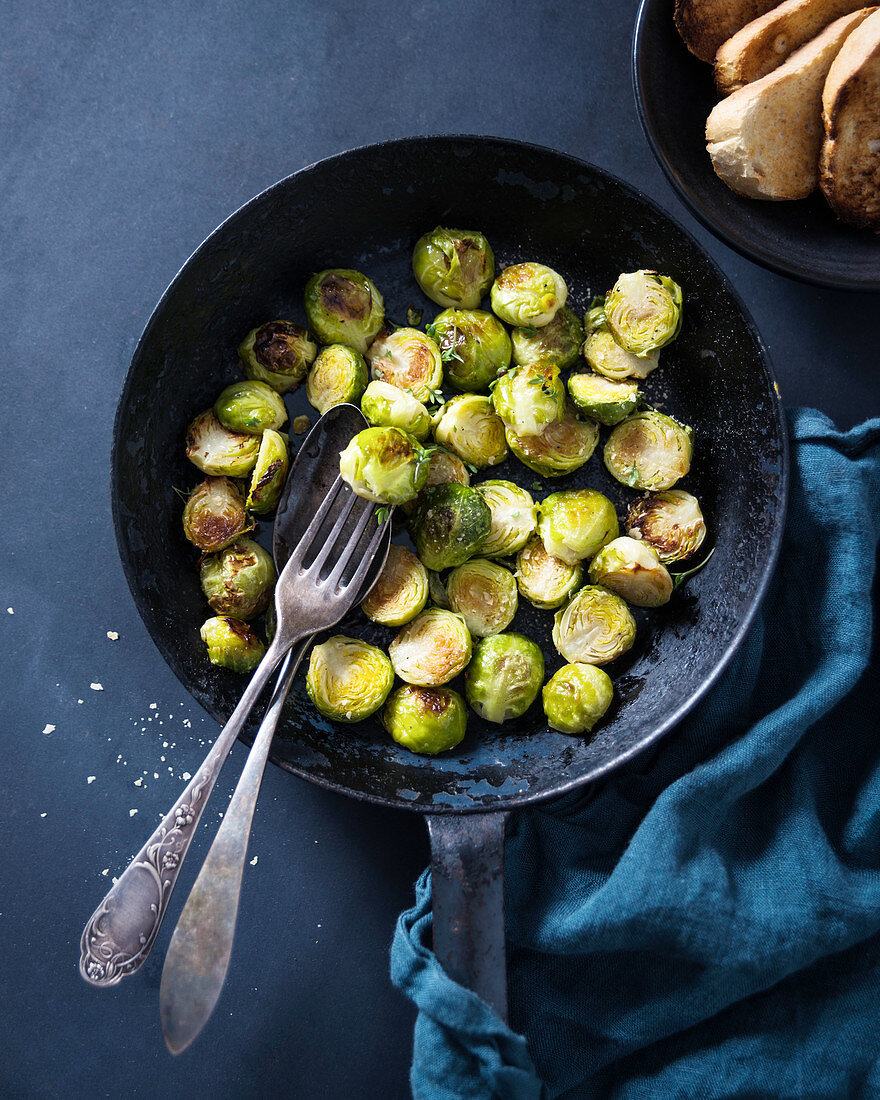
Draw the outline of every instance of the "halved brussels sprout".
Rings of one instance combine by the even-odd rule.
[[[669,416],[649,409],[636,414],[616,426],[607,440],[604,450],[604,461],[609,472],[622,484],[641,490],[664,490],[670,488],[689,472],[692,455],[693,430]]]
[[[248,521],[244,500],[235,482],[226,477],[208,477],[193,489],[187,500],[183,513],[183,527],[186,538],[203,552],[211,553],[219,551],[231,543],[248,529]]]
[[[549,425],[564,418],[566,406],[566,390],[560,376],[559,368],[548,362],[534,362],[526,365],[515,367],[500,376],[492,387],[492,403],[496,413],[502,420],[507,428],[520,438],[539,435]]]
[[[413,436],[420,442],[424,442],[431,430],[431,417],[424,405],[408,392],[383,381],[372,381],[366,387],[361,400],[361,409],[368,422],[375,427],[390,426],[397,427]]]
[[[394,543],[390,548],[385,564],[374,586],[361,605],[364,614],[373,621],[387,626],[398,627],[410,621],[423,610],[428,598],[428,577],[424,566],[411,551]]]
[[[409,393],[423,404],[432,401],[442,385],[443,375],[443,363],[438,345],[425,334],[414,328],[399,328],[391,333],[383,333],[369,345],[367,355],[374,380],[383,381]]]
[[[490,530],[481,548],[482,554],[489,557],[506,557],[515,553],[523,547],[534,532],[537,524],[537,507],[530,493],[510,481],[498,479],[485,481],[474,487],[490,508],[491,518]]]
[[[626,653],[632,646],[635,639],[636,623],[624,600],[614,592],[600,586],[584,586],[554,617],[552,640],[560,654],[569,662],[603,665]]]
[[[339,343],[351,347],[363,356],[384,325],[384,304],[382,296],[372,281],[362,273],[349,269],[327,269],[312,275],[305,286],[305,310],[309,326],[321,343],[329,345]]]
[[[525,328],[519,327],[514,329],[511,335],[513,361],[519,366],[535,362],[553,363],[562,371],[572,367],[578,360],[584,337],[584,328],[578,316],[568,306],[563,306],[549,323],[540,328],[532,326]]]
[[[432,603],[444,609],[450,609],[449,601],[445,583],[440,572],[433,570],[428,570],[429,597]]]
[[[414,275],[424,294],[438,304],[448,307],[459,306],[470,309],[477,307],[491,285],[495,275],[494,254],[485,236],[479,232],[444,228],[439,226],[420,238],[414,248],[412,263]]]
[[[276,580],[276,572],[273,557],[253,540],[244,538],[236,541],[217,554],[204,559],[200,566],[200,583],[209,604],[218,615],[230,615],[243,620],[254,618],[266,609]]]
[[[582,583],[583,570],[580,561],[572,564],[548,553],[540,537],[533,537],[517,555],[516,578],[520,594],[537,608],[550,610],[560,607]]]
[[[589,567],[589,578],[593,584],[602,585],[620,595],[630,604],[641,607],[657,607],[669,602],[673,589],[673,583],[669,573],[660,561],[656,551],[645,542],[622,536],[611,541],[597,553]]]
[[[472,650],[471,636],[461,615],[441,608],[429,608],[402,628],[389,647],[389,654],[395,673],[407,683],[425,687],[439,686],[453,679],[467,666]]]
[[[310,338],[306,328],[286,320],[275,320],[251,330],[239,346],[238,351],[243,371],[249,379],[262,381],[270,385],[276,392],[283,394],[295,388],[306,375],[318,352],[317,346]]]
[[[542,652],[536,644],[521,634],[511,632],[498,634],[482,639],[474,649],[474,654],[465,674],[465,692],[468,703],[478,715],[490,722],[499,723],[522,716],[534,701],[542,685],[544,674],[544,661]]]
[[[464,737],[467,719],[464,701],[455,690],[443,687],[429,688],[403,684],[393,691],[389,697],[382,715],[382,722],[394,741],[417,753],[434,754],[454,748]]]
[[[604,425],[612,426],[617,424],[635,411],[641,400],[642,395],[637,383],[623,380],[616,380],[591,372],[579,372],[571,375],[568,380],[568,391],[573,404],[581,411]]]
[[[362,355],[352,348],[341,344],[333,344],[320,351],[308,375],[306,386],[307,399],[322,414],[337,405],[350,402],[357,403],[361,398],[367,386],[368,380],[367,366]]]
[[[256,463],[260,447],[260,438],[251,434],[228,430],[216,417],[212,409],[208,409],[195,418],[188,427],[186,437],[186,454],[190,461],[206,474],[213,476],[241,477],[249,473]]]
[[[626,350],[636,355],[644,356],[669,344],[680,332],[682,321],[682,291],[678,284],[670,278],[649,270],[641,270],[621,275],[606,298],[604,307],[607,323],[616,341]]]
[[[613,699],[613,686],[610,678],[604,670],[593,665],[580,663],[569,663],[560,668],[544,686],[542,693],[543,707],[550,727],[566,734],[575,735],[590,732],[607,711]]]
[[[320,713],[331,720],[348,723],[361,721],[371,716],[383,705],[393,685],[394,675],[390,660],[382,650],[364,641],[340,635],[335,635],[311,649],[306,685],[309,696]]]
[[[473,637],[483,637],[499,633],[507,628],[513,619],[518,605],[517,587],[513,574],[502,566],[483,558],[475,558],[453,569],[446,582],[447,595],[451,609],[463,616],[468,629]]]
[[[397,505],[413,499],[423,486],[427,477],[429,454],[413,437],[397,428],[372,427],[361,431],[340,454],[340,473],[343,480],[359,495],[380,504]]]
[[[457,455],[439,446],[432,449],[430,453],[428,474],[425,484],[416,499],[403,505],[403,510],[409,514],[415,512],[426,491],[436,485],[451,483],[457,483],[466,486],[470,486],[470,473],[464,462]]]
[[[567,287],[561,276],[552,269],[539,263],[528,262],[514,265],[503,270],[492,285],[490,298],[493,312],[502,320],[514,326],[541,327],[548,324],[565,304],[568,292]]]
[[[254,671],[265,654],[265,646],[254,630],[246,621],[230,616],[218,616],[207,619],[200,629],[200,635],[207,647],[209,659],[213,665],[226,668],[239,673],[249,673]]]
[[[690,559],[701,546],[706,536],[706,525],[697,499],[687,491],[674,489],[645,495],[631,504],[626,517],[627,534],[633,539],[644,539],[658,554],[660,561],[667,564]]]
[[[504,326],[492,313],[480,310],[448,309],[441,312],[427,328],[428,335],[437,342],[440,349],[447,383],[455,389],[471,392],[485,391],[498,374],[509,366],[511,359],[511,341]]]
[[[223,390],[213,406],[214,414],[224,427],[231,431],[259,435],[266,429],[278,430],[287,420],[287,411],[279,394],[265,382],[248,380],[234,383]]]
[[[643,356],[633,354],[623,348],[615,339],[607,323],[604,310],[605,296],[594,298],[585,319],[586,339],[582,349],[584,358],[593,371],[610,379],[619,381],[630,377],[643,379],[659,365],[660,351],[649,352]]]
[[[283,434],[268,428],[262,435],[257,461],[252,472],[245,506],[254,513],[263,514],[270,512],[277,506],[289,469],[289,455],[287,443]]]
[[[528,467],[543,476],[552,477],[568,474],[584,465],[593,453],[599,438],[599,428],[593,420],[579,420],[572,405],[568,404],[562,420],[550,424],[539,435],[520,437],[508,429],[506,433],[506,440],[512,452]]]
[[[489,398],[476,394],[462,394],[445,403],[435,418],[434,433],[437,442],[449,448],[465,462],[479,469],[502,462],[507,454],[504,424],[495,413]]]
[[[619,533],[618,519],[612,502],[600,492],[590,489],[581,489],[550,494],[539,505],[538,532],[548,553],[571,564],[581,560],[592,558],[604,545],[617,537]]]
[[[490,510],[481,496],[472,488],[455,483],[444,483],[426,490],[410,523],[410,532],[419,557],[427,568],[439,571],[462,564],[482,547],[491,527]]]

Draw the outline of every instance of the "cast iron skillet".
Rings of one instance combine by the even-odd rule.
[[[618,700],[593,740],[565,736],[547,728],[538,702],[524,718],[498,728],[470,716],[468,734],[457,750],[432,759],[395,746],[376,720],[344,728],[321,719],[307,699],[301,674],[291,694],[271,758],[298,776],[353,797],[428,814],[433,851],[436,949],[450,972],[504,1011],[501,851],[505,812],[562,794],[608,773],[663,737],[708,692],[748,629],[772,572],[780,541],[787,486],[787,449],[781,408],[761,338],[729,282],[692,238],[646,197],[598,168],[554,151],[513,141],[469,136],[411,138],[357,149],[305,168],[258,195],[223,223],[188,260],[158,304],[135,351],[115,422],[112,471],[114,518],[121,557],[136,604],[157,646],[182,683],[218,722],[224,722],[242,691],[242,679],[208,664],[198,628],[209,613],[199,586],[194,552],[182,535],[180,496],[201,477],[183,456],[186,425],[237,375],[235,349],[247,330],[274,317],[303,321],[302,290],[309,273],[330,266],[361,268],[378,283],[390,317],[404,324],[408,306],[424,309],[423,325],[440,310],[421,295],[409,269],[412,245],[437,223],[484,230],[495,250],[498,268],[526,259],[539,259],[561,272],[570,286],[570,303],[580,312],[623,271],[655,267],[682,283],[686,301],[684,330],[647,383],[648,399],[695,427],[694,468],[682,484],[702,501],[716,551],[707,568],[681,589],[666,608],[637,614],[639,633],[633,651],[610,666]],[[601,460],[601,444],[587,466],[569,477],[543,480],[513,459],[483,475],[517,480],[539,498],[559,489],[591,485],[609,494],[621,510],[634,494],[610,479]],[[563,663],[549,640],[552,615],[524,606],[513,625],[542,643],[549,674]],[[391,636],[356,614],[339,629],[387,643]],[[299,392],[288,403],[292,413],[313,412]]]

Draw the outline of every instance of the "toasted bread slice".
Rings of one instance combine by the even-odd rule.
[[[773,71],[795,51],[822,31],[833,20],[865,7],[864,0],[786,0],[769,12],[750,22],[719,47],[715,59],[715,80],[720,95],[727,95]]]
[[[865,8],[835,21],[813,40],[798,50],[773,72],[739,90],[717,104],[709,116],[706,128],[707,147],[715,171],[734,191],[749,197],[773,200],[799,199],[808,196],[818,185],[819,158],[824,136],[822,121],[822,91],[831,64],[849,34],[877,9]]]
[[[675,0],[674,20],[679,33],[690,51],[703,61],[712,62],[719,47],[742,27],[778,4],[780,0]]]
[[[829,70],[823,93],[823,117],[826,135],[820,162],[820,179],[822,190],[835,213],[843,220],[855,225],[880,231],[880,9],[850,34]]]

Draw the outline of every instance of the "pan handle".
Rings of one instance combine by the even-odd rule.
[[[508,812],[427,815],[427,823],[431,846],[431,862],[434,952],[450,978],[481,996],[505,1021],[507,1016],[507,998],[503,898],[504,835]]]

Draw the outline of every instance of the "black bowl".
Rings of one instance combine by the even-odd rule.
[[[736,194],[715,175],[705,146],[705,122],[717,99],[711,67],[689,53],[673,24],[674,0],[642,0],[635,27],[632,58],[634,90],[640,120],[653,152],[674,188],[696,217],[715,235],[745,256],[774,271],[810,283],[838,288],[880,290],[880,241],[874,233],[850,227],[836,219],[820,192],[794,202],[774,202],[750,199]]]

